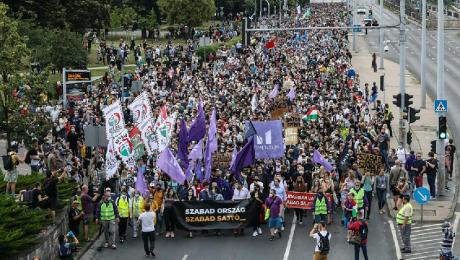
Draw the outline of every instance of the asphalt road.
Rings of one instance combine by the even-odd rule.
[[[460,103],[456,101],[460,99],[460,91],[458,88],[458,82],[460,82],[460,40],[457,35],[458,31],[452,30],[445,30],[445,43],[444,47],[445,55],[445,98],[448,100],[449,114],[448,123],[451,130],[455,136],[460,136],[460,124],[456,119],[460,113]],[[408,21],[406,37],[406,68],[410,70],[420,80],[421,70],[420,58],[421,52],[421,28]],[[437,34],[436,30],[428,30],[427,36],[426,77],[425,75],[428,95],[436,98],[437,62],[437,39],[436,41]],[[389,48],[389,52],[384,54],[384,57],[399,63],[399,28],[394,29],[384,29],[384,40],[390,40]],[[379,34],[378,30],[368,30],[368,40],[370,51],[378,53],[379,49]],[[384,25],[399,25],[399,16],[385,9],[383,13],[383,17]],[[380,21],[378,5],[373,4],[374,15]]]
[[[312,223],[311,212],[301,225],[297,224],[292,225],[293,209],[287,216],[286,229],[283,233],[283,237],[274,241],[268,241],[267,225],[263,227],[263,235],[256,237],[251,237],[252,229],[246,229],[246,235],[241,237],[234,237],[230,231],[223,231],[221,237],[196,235],[193,239],[185,238],[185,232],[178,232],[175,239],[161,237],[156,239],[156,259],[187,260],[213,260],[217,259],[226,260],[245,260],[264,259],[271,260],[290,259],[297,260],[311,259],[315,242],[308,236]],[[393,240],[386,215],[380,215],[374,210],[369,223],[369,242],[368,247],[369,259],[390,260],[396,259]],[[145,259],[141,238],[134,239],[129,237],[127,242],[118,246],[118,250],[100,248],[103,241],[98,240],[81,259],[85,260],[108,259],[118,260]],[[336,214],[335,223],[328,228],[332,235],[331,242],[331,251],[328,259],[337,260],[343,260],[354,259],[354,248],[346,242],[346,229],[340,226],[340,219]],[[288,250],[289,239],[292,235],[292,241]]]

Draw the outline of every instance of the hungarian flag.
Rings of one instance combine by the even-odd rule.
[[[317,120],[318,116],[318,112],[319,113],[317,109],[316,110],[316,106],[312,106],[307,112],[306,116],[304,116],[304,120],[306,119],[308,121],[313,121]]]

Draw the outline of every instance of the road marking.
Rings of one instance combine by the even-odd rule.
[[[288,260],[289,258],[290,250],[292,243],[295,230],[296,226],[295,221],[295,217],[294,215],[292,222],[291,228],[288,241],[284,255],[283,260]]]
[[[411,258],[413,257],[409,258],[406,258],[406,260],[410,260],[423,259],[430,259],[430,257],[439,257],[439,254],[435,254],[437,255],[424,255],[419,257],[415,257]]]
[[[421,238],[424,240],[420,241],[416,241],[416,242],[411,241],[411,244],[422,244],[428,242],[435,241],[439,241],[439,239],[431,239],[429,240]]]
[[[455,212],[455,219],[453,227],[453,231],[456,232],[457,232],[458,227],[460,218],[460,212]],[[456,237],[454,237],[453,240],[452,244],[452,248],[454,248],[455,240],[456,242]]]
[[[434,228],[421,229],[417,229],[412,231],[412,233],[416,233],[421,232],[432,230],[439,230],[440,227],[432,227]]]
[[[401,255],[399,243],[396,232],[393,222],[390,220],[388,220],[388,224],[389,222],[391,232],[395,246],[395,248],[397,259],[402,259],[402,255]]]
[[[187,254],[183,256],[182,260],[187,260],[188,258],[188,254]]]
[[[443,225],[441,224],[429,224],[431,225],[416,226],[412,228],[412,230],[421,229],[425,229],[429,227],[439,227]]]
[[[428,234],[439,234],[439,231],[431,231],[433,232],[429,232],[413,235],[411,233],[411,237],[426,236]]]

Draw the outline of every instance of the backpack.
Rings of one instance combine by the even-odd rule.
[[[15,165],[14,165],[12,156],[11,154],[7,154],[7,155],[2,156],[3,164],[3,166],[6,171],[9,171],[13,170]]]
[[[368,235],[368,225],[363,221],[361,221],[361,224],[359,230],[359,236],[361,240],[362,241],[366,240]]]
[[[322,255],[327,255],[330,249],[329,238],[329,233],[327,232],[326,236],[322,236],[322,235],[319,231],[318,234],[319,238],[320,238],[318,247]]]
[[[30,151],[28,151],[25,157],[25,160],[23,161],[27,164],[30,164],[31,162],[31,158]]]

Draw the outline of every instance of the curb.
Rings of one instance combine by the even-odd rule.
[[[91,239],[92,241],[88,243],[86,243],[84,247],[81,248],[81,250],[79,250],[77,256],[76,254],[75,259],[81,259],[81,258],[94,244],[99,238],[102,233],[98,231],[93,235],[93,237]]]

